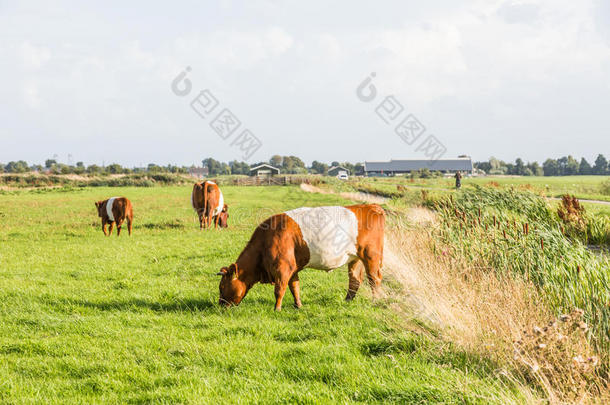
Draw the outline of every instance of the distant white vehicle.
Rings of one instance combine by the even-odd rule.
[[[337,176],[338,179],[341,180],[348,180],[348,176],[347,172],[343,171],[341,171]]]

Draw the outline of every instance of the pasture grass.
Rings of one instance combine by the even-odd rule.
[[[610,181],[610,176],[486,176],[484,177],[466,177],[462,179],[462,189],[472,189],[474,185],[483,186],[491,186],[503,189],[511,188],[531,190],[548,196],[558,198],[565,194],[571,194],[580,199],[610,201],[610,197],[603,185]],[[386,194],[390,197],[394,194],[402,194],[406,191],[430,190],[435,191],[454,191],[455,180],[451,178],[440,177],[427,179],[419,178],[411,179],[407,176],[392,177],[351,178],[347,183],[334,179],[328,180],[336,187],[348,187],[374,190],[382,194]],[[401,193],[397,189],[397,184],[406,188]]]
[[[368,288],[363,287],[354,303],[343,302],[348,279],[344,267],[328,274],[309,269],[301,273],[303,309],[294,310],[288,295],[282,313],[274,313],[272,286],[256,285],[240,306],[226,310],[218,307],[218,268],[235,260],[257,224],[271,214],[295,207],[347,203],[337,196],[302,193],[297,187],[223,187],[230,214],[228,229],[200,232],[190,204],[190,187],[134,188],[99,188],[15,192],[0,194],[0,403],[307,403],[348,402],[455,403],[522,403],[525,397],[515,384],[503,379],[492,362],[437,339],[415,323],[407,323],[390,309],[391,301],[371,302]],[[134,204],[134,235],[105,238],[93,202],[113,196],[127,196]]]

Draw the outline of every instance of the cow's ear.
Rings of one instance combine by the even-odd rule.
[[[237,278],[238,276],[238,267],[236,263],[234,263],[230,265],[229,269],[229,273],[233,275],[233,278]]]
[[[97,208],[99,208],[100,202],[98,201],[96,201],[95,204]]]
[[[224,276],[224,275],[228,274],[229,270],[227,267],[222,267],[218,273],[216,275]]]

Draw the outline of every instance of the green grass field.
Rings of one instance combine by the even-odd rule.
[[[497,184],[500,188],[512,187],[529,189],[546,195],[550,197],[560,197],[565,194],[572,194],[581,199],[610,201],[610,195],[602,194],[602,183],[609,180],[610,176],[570,176],[548,177],[516,177],[503,176],[501,177],[488,176],[484,177],[467,177],[462,180],[463,187],[467,188],[473,185],[483,185]],[[354,184],[358,183],[367,184],[385,192],[396,192],[396,185],[401,184],[409,189],[446,190],[453,190],[456,181],[452,178],[411,179],[408,177],[391,177],[352,178],[349,184]],[[332,183],[339,183],[333,179]]]
[[[347,283],[345,268],[328,274],[311,269],[300,274],[304,308],[298,311],[287,304],[281,313],[273,312],[273,293],[270,285],[256,285],[239,307],[223,310],[217,305],[219,280],[215,273],[237,257],[257,223],[271,214],[299,206],[345,203],[336,196],[305,194],[295,187],[223,188],[230,210],[230,229],[200,232],[190,204],[190,187],[161,187],[157,188],[93,188],[0,194],[0,403],[274,403],[380,402],[423,403],[431,402],[454,403],[523,402],[517,389],[500,378],[491,362],[453,348],[451,344],[421,332],[389,309],[389,302],[371,302],[369,289],[364,286],[354,303],[343,302]],[[134,236],[103,237],[93,201],[117,195],[129,196],[134,205]]]

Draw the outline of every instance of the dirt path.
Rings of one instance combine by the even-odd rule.
[[[361,192],[337,192],[325,190],[315,186],[303,183],[300,186],[301,190],[312,193],[331,194],[340,195],[341,197],[355,201],[362,202],[378,204],[382,204],[386,203],[390,199],[383,197],[374,195]]]
[[[578,198],[579,202],[589,203],[606,205],[610,205],[610,201],[597,200],[579,199]],[[548,197],[549,200],[561,201],[561,198],[557,197]]]

